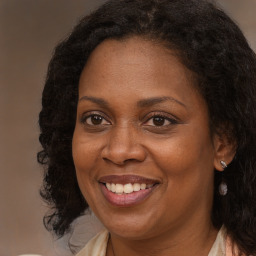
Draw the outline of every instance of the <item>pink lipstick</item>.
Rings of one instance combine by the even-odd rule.
[[[107,201],[114,206],[125,207],[136,205],[145,199],[150,196],[159,183],[159,181],[135,175],[111,175],[109,176],[105,176],[99,179],[100,187],[103,194]]]

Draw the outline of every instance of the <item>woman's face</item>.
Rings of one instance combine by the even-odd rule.
[[[137,37],[134,37],[123,41],[107,40],[100,44],[92,53],[81,75],[79,86],[79,99],[77,109],[77,118],[73,141],[73,156],[79,185],[82,193],[92,209],[110,232],[121,237],[140,239],[153,237],[176,229],[184,225],[199,225],[203,222],[210,222],[213,192],[213,181],[215,150],[209,128],[209,117],[205,101],[195,88],[191,73],[180,62],[173,52],[160,45]]]

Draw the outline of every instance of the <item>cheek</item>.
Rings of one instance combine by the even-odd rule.
[[[78,178],[80,178],[81,175],[90,177],[90,171],[92,164],[93,166],[94,159],[91,158],[91,151],[89,151],[85,144],[79,142],[77,143],[73,143],[73,158]]]
[[[72,147],[72,151],[74,163],[75,166],[78,183],[81,191],[84,196],[90,205],[90,196],[94,190],[97,184],[95,177],[95,171],[93,169],[97,160],[97,148],[94,146],[98,143],[92,143],[87,137],[83,136],[83,133],[79,131],[80,130],[76,128],[73,136]]]
[[[181,184],[184,188],[193,187],[197,187],[201,185],[201,183],[208,183],[212,182],[214,156],[214,152],[210,136],[207,129],[188,130],[184,131],[160,142],[158,146],[152,147],[155,150],[151,150],[154,161],[163,172],[169,185],[177,188],[177,190],[181,189]]]
[[[78,126],[75,130],[74,132],[72,144],[72,151],[74,163],[77,170],[77,171],[86,173],[90,176],[91,170],[95,164],[99,155],[99,153],[101,142],[98,140],[94,139],[93,135],[89,136],[84,134],[83,129]]]
[[[164,176],[164,190],[163,197],[167,204],[159,204],[159,208],[166,212],[171,212],[179,219],[186,218],[188,214],[195,211],[199,205],[206,205],[210,206],[213,190],[213,153],[210,140],[203,133],[198,133],[198,137],[194,132],[193,137],[188,139],[188,136],[171,138],[162,142],[161,145],[161,150],[156,150],[152,151],[152,156],[157,167],[161,171]],[[173,211],[173,207],[175,204],[175,214]],[[167,220],[170,216],[166,216]]]

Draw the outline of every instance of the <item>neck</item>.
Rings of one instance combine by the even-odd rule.
[[[156,237],[142,240],[131,240],[119,237],[111,233],[107,252],[107,256],[127,256],[131,255],[136,256],[167,256],[184,256],[191,255],[189,256],[198,255],[207,256],[216,238],[218,231],[211,225],[203,225],[200,223],[196,229],[188,226],[184,229],[173,229],[166,232]]]

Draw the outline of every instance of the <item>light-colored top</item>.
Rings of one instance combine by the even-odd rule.
[[[222,227],[218,233],[215,241],[208,255],[209,256],[227,256],[226,249],[226,234],[225,229],[222,225]]]
[[[109,232],[107,230],[103,230],[90,240],[86,245],[76,256],[106,256],[106,253],[109,236]]]
[[[106,256],[106,253],[109,236],[109,232],[106,230],[104,230],[99,233],[87,243],[87,245],[75,256]],[[225,228],[223,226],[218,233],[215,241],[208,255],[209,256],[232,256],[231,248],[227,241],[226,236]]]

